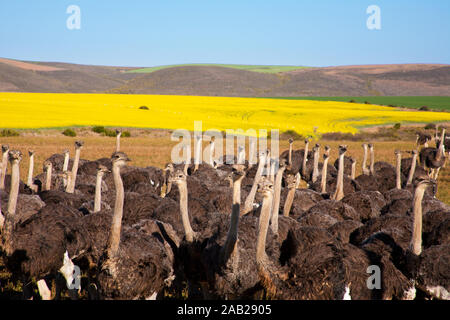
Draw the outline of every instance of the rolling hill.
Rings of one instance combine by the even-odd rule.
[[[143,68],[92,66],[65,63],[27,62],[0,58],[0,92],[110,93],[222,96],[263,97],[341,96],[450,96],[450,65],[423,64],[371,65],[331,67],[283,69],[283,66],[253,66],[221,65],[192,65]]]

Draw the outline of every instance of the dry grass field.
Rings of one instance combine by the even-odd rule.
[[[42,131],[38,134],[30,133],[24,133],[18,137],[0,138],[0,143],[9,144],[10,148],[21,150],[24,155],[21,167],[21,178],[25,180],[28,168],[28,155],[27,150],[32,149],[36,152],[35,157],[35,175],[41,172],[44,160],[54,153],[60,153],[65,149],[69,149],[72,157],[74,152],[74,141],[82,140],[86,143],[81,154],[82,159],[93,160],[104,157],[109,157],[115,148],[115,138],[100,136],[92,132],[87,128],[79,128],[77,131],[78,137],[66,137],[61,135],[59,131],[53,130]],[[170,140],[170,131],[162,130],[147,130],[138,132],[132,132],[132,138],[121,138],[121,148],[133,160],[129,165],[140,166],[151,166],[162,167],[167,163],[171,161],[170,156],[172,148],[179,142]],[[415,149],[415,139],[411,138],[394,141],[374,141],[376,161],[384,161],[395,164],[394,152],[396,149],[405,151]],[[361,174],[361,164],[363,156],[362,141],[336,140],[337,141],[319,140],[321,146],[329,145],[332,149],[331,154],[332,163],[337,157],[339,144],[348,144],[348,155],[354,157],[357,161],[357,175]],[[450,205],[450,165],[440,171],[438,185],[438,198]],[[280,153],[288,148],[288,142],[284,138],[280,143]],[[303,140],[297,139],[293,145],[296,150],[304,147]],[[410,157],[407,153],[403,157]]]

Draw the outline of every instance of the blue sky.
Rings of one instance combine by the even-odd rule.
[[[324,66],[359,64],[404,63],[450,63],[450,1],[446,0],[317,0],[313,1],[291,0],[268,1],[264,0],[141,0],[117,1],[95,0],[17,0],[13,1],[0,1],[0,57],[40,61],[56,61],[89,64],[131,66],[148,66],[187,63],[220,63]],[[81,10],[81,30],[70,30],[65,26],[69,15],[65,12],[69,5],[78,5]],[[370,5],[378,5],[381,10],[381,30],[368,30],[366,9]]]

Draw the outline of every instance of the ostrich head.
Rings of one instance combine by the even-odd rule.
[[[324,148],[325,152],[325,154],[328,158],[331,150],[331,148],[329,146],[325,146]]]
[[[372,150],[373,150],[374,147],[372,143],[369,143],[368,146],[369,149]]]
[[[12,163],[17,162],[17,163],[21,161],[22,159],[22,153],[20,151],[16,150],[12,150],[10,151],[9,152],[9,161]]]
[[[395,150],[394,152],[395,156],[396,154],[397,156],[401,154],[401,151],[399,150]]]
[[[296,176],[291,174],[290,174],[288,175],[287,176],[285,182],[287,188],[290,189],[295,188],[296,184]]]
[[[33,150],[28,150],[28,153],[30,157],[33,155],[34,155],[35,151]]]
[[[416,190],[419,189],[424,189],[424,190],[429,187],[432,187],[432,194],[434,195],[437,191],[437,184],[436,180],[432,179],[431,179],[426,175],[421,175],[417,177],[416,177],[414,182],[414,186]]]
[[[7,153],[9,150],[9,145],[4,144],[3,146],[2,144],[2,153]]]
[[[279,168],[286,168],[288,165],[288,163],[287,159],[283,158],[282,157],[279,161]]]
[[[262,176],[258,184],[258,192],[262,194],[263,197],[267,197],[273,195],[274,189],[274,187],[272,182],[269,177]]]
[[[99,164],[97,167],[97,173],[99,173],[103,175],[104,174],[110,172],[106,166]]]
[[[246,173],[245,168],[246,170],[245,165],[241,164],[236,164],[232,166],[232,175],[233,181],[234,181],[241,177],[244,177]]]
[[[44,160],[43,167],[43,171],[46,172],[51,168],[52,168],[52,162],[48,160],[46,160],[45,162]]]
[[[174,171],[174,167],[172,163],[168,163],[164,166],[166,167],[162,170],[165,172],[170,171],[168,172],[172,172]]]
[[[69,154],[69,150],[68,149],[64,149],[66,150],[63,150],[63,153],[64,155]]]
[[[292,138],[288,138],[290,139],[288,141],[290,145],[292,145],[294,141]]]
[[[347,145],[340,145],[339,148],[339,155],[344,155],[347,151]]]
[[[114,152],[111,157],[111,158],[113,165],[117,165],[120,167],[124,166],[128,162],[132,160],[128,158],[128,156],[123,152]]]
[[[75,143],[75,147],[76,149],[80,149],[84,146],[84,142],[82,141],[76,141]]]
[[[186,182],[186,176],[184,172],[182,170],[178,169],[170,174],[169,178],[169,182],[179,185]]]
[[[122,132],[121,131],[121,130],[116,129],[115,132],[116,132],[116,136],[120,136]]]

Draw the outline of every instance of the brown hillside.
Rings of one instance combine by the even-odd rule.
[[[450,96],[450,65],[424,64],[372,65],[308,68],[277,74],[261,73],[215,66],[185,66],[168,68],[145,74],[124,72],[132,68],[82,65],[63,63],[29,63],[6,59],[0,59],[0,91],[24,92],[113,93],[195,95],[216,96],[362,96],[375,95],[398,96]]]

